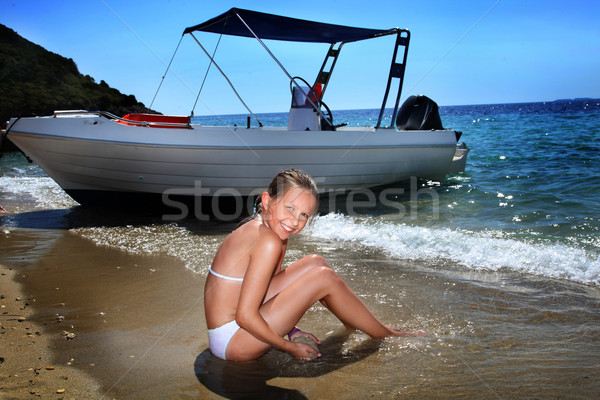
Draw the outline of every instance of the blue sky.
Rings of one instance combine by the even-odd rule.
[[[0,0],[0,22],[34,43],[75,61],[80,71],[108,84],[150,106],[164,72],[185,28],[203,22],[233,7],[245,8],[293,17],[368,28],[406,28],[412,32],[402,99],[412,94],[425,94],[441,105],[483,104],[555,100],[561,98],[600,97],[600,2],[593,0],[553,1],[529,0],[428,0],[412,1],[390,0],[367,1],[309,0],[290,2],[278,0],[192,1],[65,0],[59,1]],[[254,39],[223,37],[216,58],[254,113],[288,111],[290,101],[289,80]],[[391,37],[345,45],[324,98],[332,110],[380,107],[393,45]],[[208,59],[187,34],[152,108],[164,113],[189,115],[208,65]],[[313,82],[328,46],[268,42],[269,47],[291,73]],[[216,69],[212,69],[195,111],[196,115],[246,113]],[[201,33],[198,38],[209,51],[213,50],[219,36]]]

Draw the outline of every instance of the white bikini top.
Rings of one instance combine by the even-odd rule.
[[[232,277],[220,274],[212,270],[212,267],[209,267],[209,273],[210,273],[219,278],[227,280],[239,282],[243,282],[243,278]]]

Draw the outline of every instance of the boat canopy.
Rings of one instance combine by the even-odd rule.
[[[333,24],[323,23],[281,16],[237,8],[233,8],[226,12],[201,24],[186,28],[183,33],[184,35],[192,32],[199,31],[245,37],[254,37],[253,32],[258,38],[276,40],[301,42],[324,43],[353,42],[396,33],[399,28],[387,29],[383,30],[351,27]]]
[[[352,27],[293,18],[237,8],[232,9],[203,23],[186,28],[183,33],[182,38],[188,33],[211,60],[206,75],[213,64],[227,81],[241,102],[262,127],[262,125],[243,100],[229,79],[215,61],[214,56],[209,53],[195,36],[193,32],[204,32],[257,39],[290,80],[290,87],[295,86],[304,96],[321,118],[329,125],[329,129],[335,129],[329,109],[322,99],[343,44],[390,35],[396,36],[387,84],[378,120],[375,129],[380,128],[393,79],[398,79],[398,90],[391,121],[395,121],[402,89],[410,35],[409,30],[396,28],[386,29],[373,29]],[[262,41],[262,39],[311,43],[328,43],[330,47],[315,81],[307,93],[297,80],[308,84],[303,78],[292,76]],[[329,112],[328,119],[321,110],[321,105]]]

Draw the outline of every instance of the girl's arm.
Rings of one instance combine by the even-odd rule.
[[[283,251],[281,240],[273,234],[263,232],[251,252],[249,265],[244,277],[236,314],[236,320],[238,325],[260,340],[290,353],[294,347],[294,343],[284,339],[272,328],[266,322],[259,311],[275,269],[279,263]]]

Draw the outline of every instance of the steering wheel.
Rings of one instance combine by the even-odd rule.
[[[324,118],[329,126],[328,125],[327,129],[335,130],[335,126],[333,124],[333,118],[332,113],[328,106],[323,102],[321,100],[320,104],[324,107],[325,111],[324,113],[323,111]]]
[[[328,126],[325,130],[329,129],[333,130],[335,127],[333,124],[333,117],[331,111],[324,101],[320,99],[314,103],[318,106],[322,106],[325,110],[323,113],[324,118]],[[313,87],[302,77],[297,76],[290,79],[290,91],[293,95],[294,80],[298,79],[299,80],[306,84],[309,89],[308,95],[311,96],[311,94],[316,98],[316,94]]]

